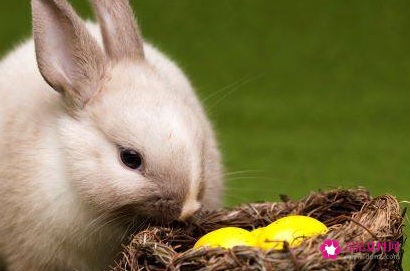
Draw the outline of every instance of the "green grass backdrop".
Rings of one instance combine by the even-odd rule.
[[[379,1],[361,0],[325,1],[217,0],[180,0],[176,1],[154,0],[133,1],[144,36],[174,58],[190,76],[215,125],[224,155],[227,174],[226,204],[231,205],[243,202],[278,199],[277,194],[286,194],[296,199],[313,190],[346,187],[365,186],[375,195],[389,192],[402,200],[410,200],[410,0]],[[30,35],[30,8],[27,0],[0,1],[0,49],[1,55],[25,37]],[[86,0],[74,0],[73,4],[84,17],[91,17],[90,9]],[[410,267],[409,255],[405,261],[405,269]]]

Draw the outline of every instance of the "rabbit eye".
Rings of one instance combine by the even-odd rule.
[[[131,169],[135,170],[140,168],[142,164],[142,158],[140,154],[136,151],[131,149],[120,149],[120,157],[123,164],[127,167]]]

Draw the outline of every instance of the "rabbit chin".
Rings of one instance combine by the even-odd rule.
[[[160,210],[151,206],[147,205],[139,205],[134,206],[128,205],[129,206],[124,206],[116,210],[113,214],[114,217],[118,217],[120,218],[117,222],[120,226],[125,227],[129,229],[134,232],[142,230],[144,227],[157,225],[158,226],[164,226],[168,225],[177,220],[180,214],[181,210],[179,206],[171,206],[166,210]]]

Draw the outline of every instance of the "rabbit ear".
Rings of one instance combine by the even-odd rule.
[[[92,96],[96,92],[98,91],[104,75],[105,65],[105,59],[104,54],[101,49],[86,28],[84,23],[78,16],[70,5],[64,0],[32,0],[33,28],[37,60],[40,71],[45,80],[56,90],[63,94],[66,102],[73,107],[82,108]]]
[[[97,15],[100,24],[106,52],[111,60],[118,61],[124,59],[140,60],[144,58],[143,41],[132,9],[128,0],[91,0]]]

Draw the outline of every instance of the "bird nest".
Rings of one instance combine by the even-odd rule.
[[[282,202],[246,204],[235,208],[213,212],[206,212],[198,215],[192,221],[182,224],[175,224],[168,227],[151,227],[135,235],[131,243],[125,247],[121,261],[111,271],[134,271],[139,270],[154,271],[167,270],[184,271],[199,270],[203,271],[232,270],[273,270],[277,271],[312,270],[402,270],[403,247],[405,239],[403,235],[403,219],[404,213],[395,197],[388,195],[371,198],[368,192],[362,189],[353,190],[337,190],[313,193],[299,201],[294,201],[285,196],[281,196]],[[194,243],[207,232],[223,227],[231,226],[249,229],[265,226],[278,219],[291,214],[297,214],[310,216],[321,221],[329,227],[329,233],[305,240],[299,247],[291,248],[285,243],[283,251],[265,251],[252,247],[236,247],[232,249],[210,248],[192,249]],[[322,249],[326,239],[337,240],[340,248],[340,252],[335,259],[326,258]]]

